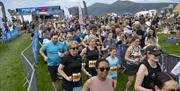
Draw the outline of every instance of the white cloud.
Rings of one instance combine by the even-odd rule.
[[[52,0],[45,2],[49,5],[53,5],[60,4],[60,1],[58,0]]]
[[[114,2],[118,0],[50,0],[46,2],[48,5],[60,5],[66,7],[80,6],[83,7],[83,1],[85,1],[87,6],[89,6],[97,2],[106,3],[108,3],[109,4]]]
[[[12,8],[10,9],[15,8],[19,7],[17,8],[30,6],[30,3],[26,0],[14,0],[10,2],[9,1],[7,1],[3,4],[7,4],[5,3],[8,2],[10,3],[7,3],[9,7],[6,8]]]

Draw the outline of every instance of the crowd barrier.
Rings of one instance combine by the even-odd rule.
[[[25,49],[21,52],[21,54],[22,62],[25,74],[25,78],[26,82],[25,81],[24,85],[28,84],[28,86],[27,91],[38,91],[37,84],[36,76],[35,71],[34,65],[36,64],[38,59],[37,60],[38,54],[38,33],[36,32],[34,32],[34,38],[33,36],[32,41],[30,45]]]
[[[162,54],[160,59],[161,69],[165,72],[171,72],[172,70],[175,66],[180,60],[180,56],[173,55],[171,54]]]
[[[26,49],[21,52],[21,56],[22,60],[21,59],[22,62],[25,74],[25,81],[27,81],[23,84],[26,85],[27,83],[27,91],[38,91],[37,84],[36,76],[35,71],[34,65],[32,51],[32,47],[31,49],[32,45],[32,42]]]
[[[15,29],[13,30],[2,34],[1,38],[3,43],[5,43],[19,36],[20,34],[19,30]]]

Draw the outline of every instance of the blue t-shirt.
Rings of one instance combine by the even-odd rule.
[[[109,63],[110,70],[108,74],[108,77],[113,79],[117,79],[117,70],[119,63],[119,61],[117,57],[113,58],[109,56],[109,57],[106,58],[106,59]],[[112,71],[113,67],[115,70],[116,71]]]
[[[65,46],[62,42],[58,42],[57,44],[53,44],[52,41],[42,46],[42,50],[47,53],[48,60],[47,58],[48,67],[49,66],[58,66],[60,64],[61,60],[60,56],[59,56],[58,52],[63,53],[67,50]]]

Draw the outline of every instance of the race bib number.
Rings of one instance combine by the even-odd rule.
[[[114,72],[117,73],[117,66],[112,66],[114,67],[110,67],[110,72]]]
[[[76,82],[80,81],[81,75],[80,73],[74,73],[72,74],[73,80],[73,82]]]
[[[96,60],[90,60],[89,63],[89,68],[95,68],[96,62]]]

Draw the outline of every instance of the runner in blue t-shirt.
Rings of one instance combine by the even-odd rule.
[[[54,91],[58,91],[58,86],[57,79],[58,81],[57,73],[58,73],[57,71],[58,67],[61,62],[61,57],[63,57],[65,52],[66,52],[66,48],[62,42],[58,42],[58,33],[52,33],[51,36],[51,41],[48,43],[42,46],[41,50],[40,48],[40,53],[43,57],[45,61],[47,61],[48,66],[48,70],[50,74]]]

